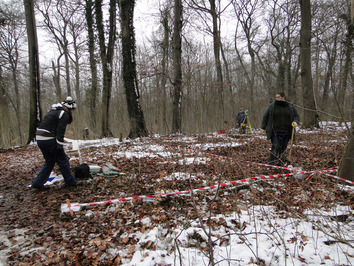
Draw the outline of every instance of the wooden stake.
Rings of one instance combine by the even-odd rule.
[[[67,206],[69,209],[71,215],[74,216],[74,213],[72,209],[71,210],[71,205],[69,199],[66,199]]]
[[[288,158],[289,163],[291,159],[291,153],[293,145],[294,135],[295,130],[295,126],[293,126],[292,130],[291,141],[289,153]]]

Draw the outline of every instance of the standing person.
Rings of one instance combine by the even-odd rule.
[[[288,143],[291,137],[293,127],[296,127],[299,122],[299,115],[295,107],[291,104],[285,100],[285,96],[284,92],[280,92],[276,94],[276,98],[274,102],[270,104],[265,113],[262,122],[261,129],[266,131],[267,139],[270,139],[272,144],[270,155],[269,164],[274,166],[277,162],[280,166],[285,164],[285,152]]]
[[[248,110],[244,110],[246,111],[243,111],[240,117],[240,122],[239,120],[240,126],[240,132],[241,134],[245,134],[246,132],[246,126],[248,122]]]
[[[57,163],[63,176],[65,182],[65,186],[76,186],[77,183],[75,177],[71,174],[69,162],[69,159],[64,151],[63,145],[64,143],[64,135],[66,130],[66,126],[71,123],[73,119],[72,114],[76,107],[75,101],[69,96],[62,103],[54,104],[49,112],[45,116],[36,133],[36,140],[38,146],[42,152],[45,162],[32,183],[32,187],[38,189],[42,189],[49,177],[52,170],[53,170],[55,163]]]
[[[237,115],[237,119],[236,117],[238,127],[240,127],[242,122],[243,122],[243,121],[245,117],[245,112],[243,108],[242,107]]]

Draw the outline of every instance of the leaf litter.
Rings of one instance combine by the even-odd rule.
[[[116,139],[80,141],[80,151],[82,162],[114,168],[121,175],[105,175],[93,174],[93,180],[83,181],[76,188],[65,188],[61,182],[51,185],[49,190],[36,192],[27,188],[34,178],[33,168],[39,170],[43,162],[39,149],[34,144],[0,151],[1,180],[0,219],[0,265],[48,265],[52,264],[101,265],[192,265],[210,264],[210,260],[220,265],[262,265],[307,264],[352,265],[354,256],[353,247],[354,243],[353,220],[354,197],[353,188],[326,175],[317,173],[300,177],[288,176],[251,181],[242,185],[227,186],[195,192],[196,189],[253,177],[290,173],[285,169],[275,169],[253,164],[268,162],[270,143],[260,133],[240,135],[232,130],[226,134],[181,135],[120,141]],[[330,169],[338,166],[346,141],[345,131],[334,128],[325,130],[299,131],[292,152],[292,164],[306,171]],[[115,204],[105,204],[82,207],[72,215],[60,212],[60,207],[68,199],[72,202],[85,203],[124,198],[138,195],[156,195],[152,198],[139,198]],[[73,169],[79,163],[79,156],[71,155],[70,163]],[[193,189],[193,193],[160,196],[164,194]]]

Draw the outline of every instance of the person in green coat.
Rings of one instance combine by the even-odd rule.
[[[262,120],[261,129],[266,131],[267,139],[270,139],[272,144],[270,153],[269,164],[272,165],[285,165],[285,153],[288,143],[291,138],[292,131],[293,127],[296,127],[300,120],[299,115],[295,107],[291,104],[285,100],[285,96],[284,92],[280,92],[276,94],[276,98],[274,102],[270,104],[265,113]]]

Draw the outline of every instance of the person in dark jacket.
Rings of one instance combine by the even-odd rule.
[[[276,100],[270,104],[265,113],[262,120],[261,129],[266,131],[267,139],[270,139],[272,144],[270,155],[269,164],[272,165],[278,164],[283,166],[285,163],[285,152],[288,143],[291,138],[292,131],[293,127],[296,127],[299,122],[299,115],[295,107],[291,104],[285,100],[285,95],[282,91],[276,94]]]
[[[240,126],[240,130],[238,131],[242,134],[245,134],[246,132],[246,126],[248,122],[248,110],[246,110],[241,113],[239,122]]]
[[[63,147],[64,143],[64,136],[67,125],[73,121],[72,114],[76,107],[75,101],[69,96],[63,103],[54,104],[49,112],[45,116],[39,127],[37,128],[36,135],[36,142],[43,155],[45,162],[32,183],[31,187],[37,189],[42,189],[47,181],[54,167],[55,163],[57,163],[64,178],[65,186],[76,186],[77,182],[74,176],[72,175],[70,170],[69,159],[66,154]]]
[[[245,112],[243,108],[241,109],[240,110],[238,114],[237,115],[237,119],[236,117],[238,127],[240,127],[244,120],[245,116]]]

